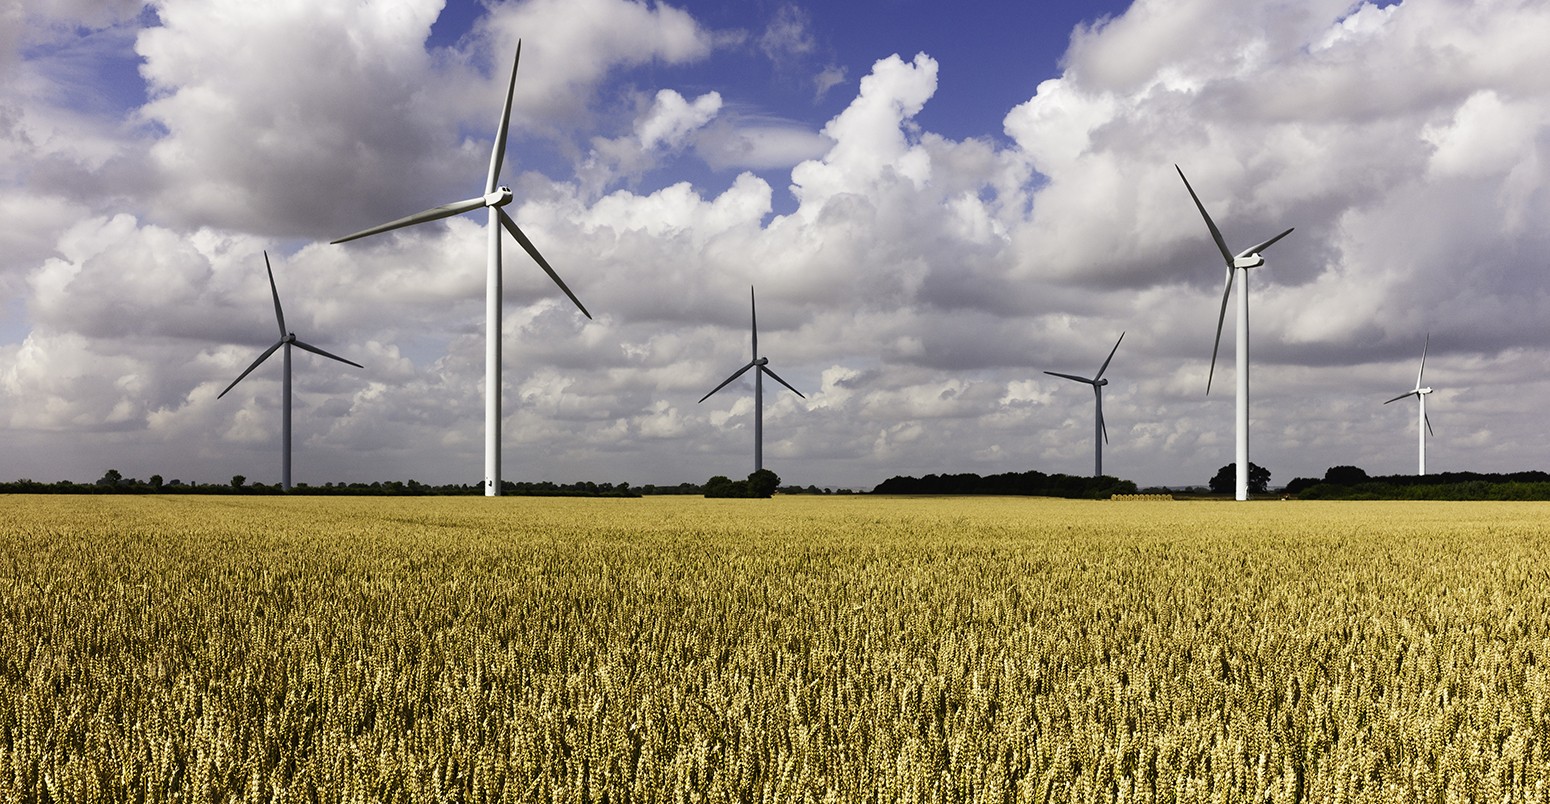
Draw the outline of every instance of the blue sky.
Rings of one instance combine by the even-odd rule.
[[[413,478],[426,482],[476,482],[481,471],[484,219],[471,215],[338,247],[330,238],[480,190],[508,63],[519,36],[525,42],[504,179],[517,195],[509,210],[596,317],[583,320],[508,240],[505,305],[505,477],[673,483],[751,469],[752,385],[743,380],[702,404],[695,401],[747,358],[747,287],[759,287],[761,347],[806,399],[767,387],[765,462],[791,483],[866,487],[892,475],[950,471],[1087,472],[1091,464],[1091,395],[1042,371],[1091,373],[1123,330],[1105,393],[1108,471],[1144,484],[1201,484],[1231,459],[1231,384],[1204,394],[1221,287],[1221,261],[1172,166],[1181,165],[1233,245],[1296,227],[1252,274],[1254,458],[1280,482],[1345,463],[1388,474],[1415,468],[1415,406],[1381,402],[1410,388],[1427,333],[1431,471],[1541,469],[1550,427],[1529,402],[1549,393],[1550,248],[1550,73],[1542,63],[1550,13],[1541,2],[1355,3],[1344,0],[1138,0],[1134,3],[978,4],[971,12],[924,2],[646,4],[627,0],[541,0],[444,6],[436,0],[341,5],[225,0],[54,2],[14,6],[0,45],[0,478],[92,479],[111,466],[130,476],[277,479],[280,367],[267,364],[219,401],[215,396],[268,345],[273,324],[261,254],[270,252],[290,325],[301,338],[366,366],[297,358],[296,479],[305,482]],[[1216,374],[1233,371],[1229,341]]]

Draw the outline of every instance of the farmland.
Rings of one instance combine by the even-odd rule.
[[[0,800],[919,801],[1548,800],[1550,793],[1550,505],[1538,503],[1209,503],[839,497],[742,500],[410,499],[8,496],[0,504]]]

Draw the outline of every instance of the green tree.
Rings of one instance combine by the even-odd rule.
[[[749,496],[769,499],[780,485],[780,479],[776,473],[767,469],[759,469],[749,475],[746,481]]]
[[[1328,467],[1323,480],[1327,483],[1343,485],[1353,485],[1369,481],[1369,475],[1365,471],[1358,467],[1347,465]]]
[[[233,489],[241,489],[246,481],[246,476],[238,474],[233,476],[231,480],[231,485]]]
[[[108,469],[102,477],[97,481],[95,485],[111,487],[118,487],[121,483],[123,478],[120,472],[115,469]]]
[[[1219,493],[1231,493],[1235,491],[1236,479],[1236,463],[1234,462],[1220,468],[1214,477],[1210,480],[1208,485],[1212,492]],[[1263,494],[1267,492],[1271,476],[1270,471],[1250,461],[1248,477],[1249,493],[1254,494]]]

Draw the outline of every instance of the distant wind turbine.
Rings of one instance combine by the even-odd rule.
[[[754,301],[754,290],[751,286],[750,293],[752,320],[752,358],[750,362],[739,369],[714,389],[699,400],[701,403],[751,369],[756,368],[755,377],[755,471],[762,470],[762,419],[763,411],[762,376],[766,374],[805,400],[804,395],[768,368],[768,359],[760,356],[758,351],[756,305]]]
[[[486,312],[487,322],[485,410],[485,428],[486,434],[484,479],[486,496],[501,495],[501,347],[502,318],[501,227],[505,228],[581,311],[590,320],[590,314],[514,221],[502,208],[513,200],[511,189],[498,184],[508,133],[512,101],[521,48],[519,41],[492,152],[484,195],[439,206],[331,241],[336,244],[416,224],[438,220],[482,208],[488,211],[488,246]]]
[[[1388,400],[1383,404],[1388,404],[1414,395],[1418,401],[1418,475],[1426,475],[1426,437],[1429,432],[1434,435],[1426,412],[1425,397],[1433,392],[1432,388],[1422,386],[1426,356],[1429,349],[1429,332],[1423,347],[1423,353],[1417,377],[1415,388],[1405,393]]]
[[[1094,477],[1102,476],[1102,444],[1108,441],[1102,409],[1102,388],[1110,382],[1103,375],[1125,334],[1124,331],[1095,376],[1090,379],[1074,375],[1050,371],[1043,373],[1091,385],[1095,394],[1095,425],[1094,440],[1095,460]]]
[[[1234,282],[1235,274],[1241,273],[1237,303],[1236,338],[1236,445],[1235,453],[1236,471],[1235,498],[1240,501],[1248,499],[1249,477],[1249,352],[1248,269],[1262,266],[1265,262],[1261,252],[1293,231],[1289,229],[1265,241],[1242,251],[1235,255],[1230,252],[1220,232],[1179,167],[1175,166],[1204,220],[1226,264],[1226,277],[1207,388],[1209,393],[1230,293]]]
[[[359,364],[330,353],[299,340],[294,333],[287,331],[280,301],[266,251],[264,255],[280,336],[279,340],[265,351],[240,375],[218,395],[218,399],[222,397],[277,350],[283,347],[283,372],[282,455],[282,488],[288,492],[292,487],[292,406],[291,345],[361,369]]]

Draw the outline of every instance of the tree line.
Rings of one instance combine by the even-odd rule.
[[[1528,471],[1509,473],[1446,472],[1426,475],[1369,476],[1362,468],[1349,465],[1330,467],[1322,478],[1294,478],[1286,487],[1285,492],[1303,499],[1483,500],[1550,500],[1550,475],[1542,471]]]
[[[922,477],[898,476],[887,479],[874,488],[873,494],[916,495],[988,495],[1041,496],[1086,499],[1103,499],[1115,494],[1132,494],[1137,492],[1136,483],[1109,476],[1073,476],[1062,474],[1048,474],[1032,470],[982,476],[972,473],[946,474],[929,474]]]

